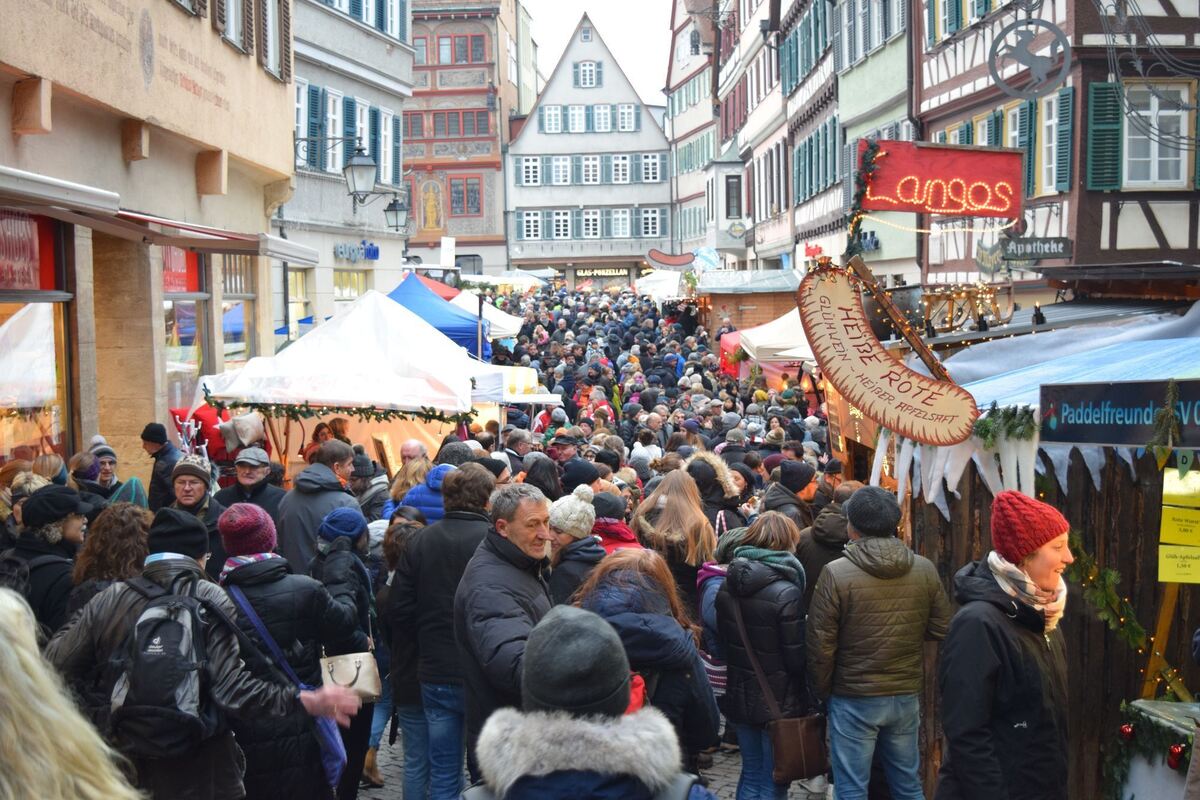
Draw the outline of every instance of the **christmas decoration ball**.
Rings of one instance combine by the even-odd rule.
[[[1121,738],[1125,741],[1132,741],[1134,737],[1134,726],[1128,722],[1119,726],[1119,731]]]

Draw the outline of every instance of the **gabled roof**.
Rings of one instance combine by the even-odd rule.
[[[640,107],[646,110],[650,121],[663,138],[664,149],[670,145],[661,126],[650,111],[651,105],[642,98],[611,50],[585,11],[576,27],[550,75],[545,81],[542,89],[528,114],[529,119],[533,119],[544,101],[546,93],[553,86],[560,71],[567,62],[569,53],[578,42],[581,29],[586,25],[592,28],[594,40],[603,48],[622,79],[629,85]],[[509,145],[515,145],[524,135],[531,125],[525,124]]]

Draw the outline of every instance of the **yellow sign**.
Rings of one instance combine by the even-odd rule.
[[[1169,545],[1159,545],[1158,582],[1173,583],[1200,583],[1200,547],[1196,547]]]
[[[1176,469],[1169,469],[1164,473],[1163,484],[1163,497],[1162,501],[1164,505],[1183,506],[1193,508],[1200,508],[1200,471],[1194,470],[1189,471],[1181,478]]]
[[[1160,530],[1160,542],[1166,544],[1173,544],[1195,546],[1200,546],[1200,508],[1195,509],[1170,506],[1164,506],[1162,510]]]

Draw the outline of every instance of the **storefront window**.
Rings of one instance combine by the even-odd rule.
[[[166,349],[166,387],[168,408],[190,407],[194,397],[198,378],[208,366],[204,357],[210,334],[208,303],[209,296],[204,290],[204,264],[200,256],[174,247],[162,247],[163,268],[165,341]]]
[[[4,302],[0,299],[0,463],[15,459],[31,459],[38,455],[54,452],[66,458],[70,455],[69,422],[71,417],[67,397],[67,346],[64,319],[64,305],[60,303],[40,303]]]
[[[288,319],[291,338],[296,338],[312,324],[311,316],[312,312],[307,287],[309,270],[297,269],[290,269],[288,275]]]
[[[365,271],[353,270],[334,270],[334,298],[338,301],[354,301],[366,291],[367,276]]]
[[[255,296],[254,263],[252,256],[242,256],[224,255],[223,260],[222,276],[223,292],[222,317],[224,354],[224,370],[240,369],[255,353],[254,321],[255,317]]]

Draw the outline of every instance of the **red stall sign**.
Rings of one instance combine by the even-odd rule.
[[[1013,149],[949,146],[899,141],[880,141],[875,163],[862,204],[865,211],[902,211],[949,216],[963,216],[1020,219],[1023,188],[1023,151]],[[860,164],[867,147],[867,140],[859,140],[858,151]]]

